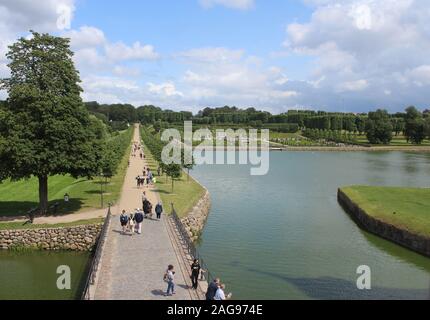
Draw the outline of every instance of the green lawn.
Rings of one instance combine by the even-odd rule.
[[[400,146],[398,147],[411,146],[417,147],[424,146],[430,146],[430,140],[424,140],[421,145],[416,145],[407,142],[405,137],[403,136],[393,136],[393,138],[390,144],[390,146]],[[361,143],[365,144],[369,144],[369,142],[366,136],[360,135],[362,136],[358,136],[358,142]],[[373,145],[376,146],[381,146],[379,145]]]
[[[303,138],[300,134],[300,132],[296,133],[284,133],[280,132],[270,131],[270,139],[293,139],[291,138],[299,139],[303,139]]]
[[[175,180],[174,185],[174,191],[172,194],[172,185],[169,177],[168,182],[166,177],[157,177],[156,191],[159,192],[162,201],[166,212],[170,213],[171,209],[171,204],[172,202],[179,217],[184,217],[195,205],[204,194],[205,192],[204,188],[191,177],[184,173],[180,180]],[[152,156],[150,152],[146,146],[144,146],[145,155],[149,166],[153,172],[157,172],[158,164],[157,162]]]
[[[91,210],[95,208],[101,209],[101,181],[99,177],[93,180],[83,179],[75,179],[69,176],[54,176],[49,178],[48,185],[49,197],[50,205],[56,202],[60,203],[58,214],[68,214]],[[32,178],[28,180],[23,180],[16,182],[6,181],[0,184],[0,216],[18,216],[25,215],[27,211],[38,206],[38,182],[37,178]],[[120,164],[116,175],[107,184],[103,184],[104,194],[104,208],[110,202],[115,203],[119,198],[128,165],[128,160],[131,149],[131,143]],[[70,203],[66,206],[63,199],[66,192],[70,197]]]
[[[0,223],[0,230],[14,230],[27,229],[25,230],[32,229],[38,229],[57,228],[61,228],[74,227],[83,225],[87,225],[100,224],[104,222],[104,218],[95,218],[97,219],[82,220],[74,222],[69,223],[53,224],[26,224],[14,222],[8,223]]]
[[[424,236],[430,237],[430,189],[420,188],[375,187],[363,186],[352,186],[341,189],[347,196],[370,215],[382,221]]]

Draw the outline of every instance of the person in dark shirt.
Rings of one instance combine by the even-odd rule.
[[[206,295],[206,300],[214,300],[214,298],[218,289],[219,289],[220,280],[221,279],[217,278],[211,283],[210,282]]]
[[[198,288],[198,280],[200,273],[201,267],[198,260],[196,258],[191,266],[191,276],[193,290]]]

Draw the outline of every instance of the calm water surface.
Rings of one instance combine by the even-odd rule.
[[[68,300],[79,299],[83,289],[87,272],[87,267],[90,256],[90,253],[56,252],[24,252],[20,253],[4,251],[0,251],[0,300]],[[57,289],[57,278],[61,275],[57,275],[57,267],[65,264],[71,268],[71,283],[72,289],[62,291]]]
[[[390,186],[430,187],[430,155],[396,152],[378,153],[271,152],[270,173],[266,176],[250,176],[248,166],[231,165],[198,166],[192,174],[208,188],[212,195],[213,207],[200,244],[200,250],[212,273],[220,275],[236,299],[418,299],[430,299],[430,259],[417,254],[360,230],[337,203],[337,187],[356,184]],[[356,289],[357,269],[361,265],[368,265],[372,271],[372,291],[360,291]]]

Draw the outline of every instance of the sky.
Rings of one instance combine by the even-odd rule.
[[[163,0],[124,0],[120,1],[86,0],[0,0],[0,78],[7,77],[9,73],[6,56],[7,47],[21,36],[28,36],[30,29],[70,38],[76,66],[81,75],[84,100],[102,103],[130,103],[136,106],[151,104],[174,110],[198,111],[202,108],[229,105],[243,108],[252,107],[278,113],[293,109],[306,109],[351,112],[365,112],[381,107],[393,112],[404,110],[409,104],[428,109],[430,98],[430,2],[423,0]],[[0,90],[0,99],[6,99],[7,93]]]

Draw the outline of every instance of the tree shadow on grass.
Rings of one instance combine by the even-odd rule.
[[[154,189],[155,192],[163,194],[172,195],[176,195],[173,193],[168,191],[162,190]]]
[[[24,201],[2,201],[0,204],[0,217],[4,217],[11,218],[17,217],[26,216],[30,210],[38,208],[39,204],[38,202]],[[84,204],[83,199],[72,199],[66,204],[63,199],[59,199],[53,200],[49,202],[49,211],[47,216],[61,216],[71,214],[78,211],[82,208]]]

